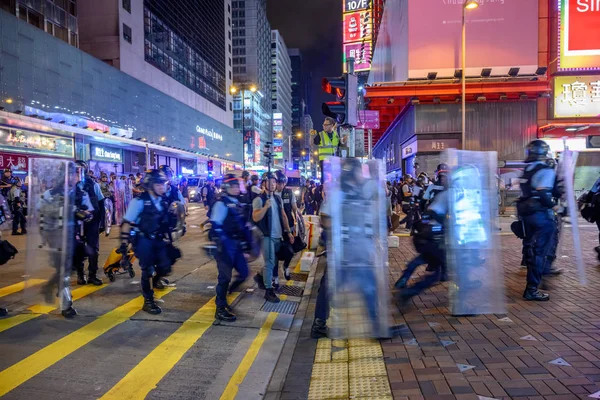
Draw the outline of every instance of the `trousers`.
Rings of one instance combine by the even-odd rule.
[[[245,281],[249,273],[249,268],[243,253],[237,241],[231,241],[233,242],[223,246],[223,250],[216,253],[216,258],[218,273],[218,282],[215,289],[216,293],[215,303],[217,307],[225,307],[227,304],[227,293],[230,288],[233,270],[236,270],[238,274],[234,282],[231,286],[231,290]]]
[[[551,256],[555,231],[557,229],[555,220],[550,209],[546,211],[540,211],[530,215],[523,217],[526,232],[523,243],[525,254],[525,261],[527,268],[527,287],[537,288],[541,282],[543,273],[544,273],[549,262],[549,256]]]
[[[84,224],[84,241],[87,246],[89,253],[89,259],[88,272],[90,276],[95,276],[98,269],[99,247],[99,228],[101,219],[97,216],[89,222]],[[83,260],[75,264],[78,274],[84,274],[84,263]]]
[[[262,243],[262,248],[263,256],[265,263],[263,270],[263,278],[264,284],[266,289],[272,289],[273,287],[272,282],[273,278],[273,274],[274,268],[278,265],[277,254],[279,252],[281,245],[281,238],[275,238],[264,236]]]
[[[154,294],[153,287],[150,280],[165,276],[170,272],[171,262],[167,252],[167,243],[161,239],[151,239],[141,236],[137,240],[135,247],[135,255],[138,259],[142,271],[141,282],[142,293],[145,299],[154,299]]]

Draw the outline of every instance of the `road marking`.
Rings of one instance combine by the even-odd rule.
[[[23,360],[0,372],[0,397],[6,394],[51,366],[115,327],[128,320],[142,308],[144,299],[140,296],[117,308],[105,314],[88,324],[31,355]],[[156,292],[155,297],[159,298],[171,292],[175,288],[167,288]]]
[[[155,389],[160,381],[181,359],[184,355],[203,335],[213,324],[216,309],[215,302],[215,297],[213,297],[193,315],[187,320],[171,335],[153,350],[122,379],[105,394],[100,399],[144,399],[151,390]],[[234,293],[228,296],[228,302],[232,303],[240,293]]]
[[[47,314],[57,309],[59,305],[37,304],[27,308],[32,313],[20,314],[0,320],[0,333],[45,314]],[[73,301],[76,301],[105,287],[109,285],[104,284],[100,286],[88,285],[74,289],[72,292]]]
[[[234,400],[241,385],[258,354],[258,353],[270,332],[278,313],[272,312],[268,314],[268,315],[266,320],[260,329],[258,333],[238,367],[234,374],[232,376],[228,384],[220,398],[220,400]]]
[[[28,280],[11,285],[6,287],[0,288],[0,298],[16,293],[25,289],[26,288],[38,285],[46,282],[46,280],[40,279],[28,279]]]

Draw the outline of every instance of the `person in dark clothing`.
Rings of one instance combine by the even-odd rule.
[[[21,178],[16,177],[8,195],[8,200],[13,213],[12,235],[22,235],[27,234],[26,221],[27,192],[23,190]],[[18,231],[20,225],[21,232]]]

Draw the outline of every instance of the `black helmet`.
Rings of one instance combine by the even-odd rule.
[[[75,162],[76,168],[80,168],[87,172],[88,169],[88,165],[85,161],[81,160],[76,160]]]
[[[534,140],[527,145],[526,150],[526,157],[525,162],[530,162],[547,159],[549,150],[550,150],[549,145],[545,141],[537,139],[539,140]]]
[[[265,181],[271,179],[277,179],[275,175],[271,172],[264,172],[262,176],[262,180]]]
[[[276,176],[277,182],[286,185],[288,180],[287,176],[281,171],[279,170],[277,170],[275,174]]]
[[[220,186],[224,189],[222,190],[227,190],[233,185],[240,185],[240,181],[238,177],[234,174],[226,174],[223,179],[222,185]]]
[[[162,172],[163,172],[169,182],[170,182],[174,175],[174,171],[173,170],[170,166],[166,165],[162,165],[157,169]]]
[[[259,180],[259,176],[256,174],[254,174],[250,177],[251,181],[257,181]]]
[[[13,173],[12,172],[11,168],[8,167],[3,169],[5,170],[3,171],[4,173],[9,172]]]
[[[241,177],[243,178],[241,179],[247,180],[249,178],[250,174],[248,171],[243,171]]]
[[[143,181],[143,185],[146,190],[153,190],[153,184],[163,184],[167,182],[167,178],[163,172],[157,169],[153,169],[146,171]]]
[[[406,181],[410,180],[408,179],[413,179],[413,177],[409,174],[404,174],[403,176],[403,180]]]

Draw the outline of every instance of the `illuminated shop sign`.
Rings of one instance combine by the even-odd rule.
[[[28,153],[73,158],[73,139],[59,137],[22,130],[4,129],[0,129],[0,149],[7,150],[19,153]]]
[[[206,136],[215,140],[223,141],[223,136],[212,129],[210,129],[204,128],[198,125],[196,127],[196,132],[199,134]]]
[[[346,43],[367,40],[371,40],[372,36],[372,10],[365,10],[363,11],[355,12],[347,14],[344,14],[343,21],[344,32],[343,37],[343,42]]]
[[[107,148],[102,146],[92,145],[91,148],[91,158],[92,160],[113,162],[122,163],[123,157],[123,151],[120,149]]]
[[[344,0],[344,12],[351,12],[355,11],[362,10],[369,8],[369,4],[370,0]]]
[[[600,117],[600,75],[590,76],[572,76],[556,77],[554,83],[554,118],[560,118],[587,117]]]
[[[283,159],[283,140],[281,139],[273,139],[273,155],[275,159]]]
[[[347,72],[346,63],[349,58],[355,58],[355,72],[364,71],[370,70],[371,66],[371,57],[372,46],[370,40],[364,43],[360,42],[347,44],[344,45],[344,57],[343,55],[344,72]]]
[[[600,69],[600,1],[596,0],[558,0],[560,20],[559,29],[560,42],[559,55],[559,69],[565,70],[580,69]]]

